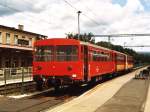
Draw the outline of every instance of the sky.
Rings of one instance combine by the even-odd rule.
[[[46,35],[50,38],[62,38],[66,36],[66,33],[78,33],[77,24],[77,11],[82,11],[80,18],[80,27],[81,33],[86,33],[91,32],[96,35],[101,34],[116,34],[121,33],[125,34],[134,33],[150,33],[150,0],[0,0],[0,24],[8,26],[17,28],[18,24],[24,25],[24,30]],[[114,44],[124,45],[128,46],[135,45],[150,45],[150,37],[130,37],[128,38],[111,38],[111,42]],[[134,50],[139,51],[150,51],[150,48],[133,48]],[[96,41],[107,41],[107,38],[96,38]]]

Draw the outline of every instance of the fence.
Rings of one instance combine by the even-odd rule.
[[[0,85],[4,84],[5,83],[12,83],[25,81],[30,80],[32,80],[32,67],[21,67],[17,68],[0,68]]]

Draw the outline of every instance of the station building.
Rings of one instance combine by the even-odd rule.
[[[32,62],[33,58],[32,56],[33,52],[33,45],[36,40],[43,39],[47,38],[47,36],[31,32],[27,31],[24,31],[24,26],[22,25],[18,25],[18,28],[16,28],[0,25],[0,68],[9,68],[24,67],[28,67],[32,66]]]

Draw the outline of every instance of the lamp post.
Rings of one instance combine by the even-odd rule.
[[[79,11],[77,12],[78,14],[78,39],[79,41],[80,31],[80,18],[79,18],[81,13],[83,12]]]

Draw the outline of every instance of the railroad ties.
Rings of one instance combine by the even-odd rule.
[[[0,95],[4,95],[20,93],[32,92],[36,91],[36,83],[32,81],[27,81],[29,82],[24,82],[22,86],[22,83],[18,82],[20,83],[14,83],[8,84],[5,86],[6,85],[1,85],[0,88]]]
[[[0,103],[0,111],[4,111],[7,112],[11,111],[16,112],[31,112],[29,111],[36,112],[41,111],[54,108],[55,107],[59,105],[69,101],[79,96],[89,90],[95,87],[97,85],[93,85],[92,87],[89,85],[85,86],[75,87],[71,87],[63,88],[63,89],[58,91],[58,93],[55,92],[54,89],[52,89],[49,91],[45,92],[41,92],[40,94],[24,98],[17,99],[9,98],[6,97],[6,99],[2,98],[0,98],[1,102]],[[19,83],[21,84],[7,85],[7,88],[4,87],[4,85],[2,90],[2,87],[0,90],[1,94],[6,94],[6,91],[7,90],[8,90],[7,94],[10,94],[12,89],[12,92],[16,91],[19,92],[21,91],[21,85],[23,84]],[[141,84],[140,85],[142,86],[139,86],[139,91],[140,91],[142,91],[146,93],[146,91],[144,91],[142,85],[144,85],[143,81],[146,81],[144,80],[140,80],[132,79],[135,81],[133,82],[125,85],[126,88],[126,85],[129,85],[129,87],[134,87],[133,85]],[[31,91],[35,89],[36,88],[35,83],[31,81],[30,83],[24,83],[24,85],[23,89],[26,91]],[[131,93],[133,89],[133,91],[137,89],[128,88],[131,89],[131,90],[127,91],[125,92],[129,93],[127,92]],[[111,79],[106,81],[98,83],[98,84],[107,82],[111,81]],[[99,112],[100,110],[107,109],[105,108],[100,108],[96,111]],[[16,90],[12,88],[14,88],[17,87]],[[120,94],[122,95],[122,91]],[[137,92],[139,93],[141,92]],[[138,106],[140,106],[139,104]],[[139,81],[141,82],[138,82]],[[133,99],[134,101],[134,98]],[[119,100],[120,102],[120,99]]]

